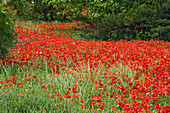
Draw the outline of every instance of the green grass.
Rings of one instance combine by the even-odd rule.
[[[105,66],[101,66],[97,68],[91,69],[86,65],[82,65],[76,69],[65,67],[59,67],[60,75],[53,73],[50,72],[51,68],[47,66],[46,62],[38,67],[22,66],[18,66],[17,64],[5,65],[1,65],[2,67],[0,70],[1,74],[0,75],[0,81],[5,80],[11,76],[15,76],[20,77],[16,82],[23,82],[24,87],[18,87],[18,85],[11,83],[13,82],[5,83],[5,85],[1,85],[2,89],[3,89],[0,94],[0,100],[2,101],[0,105],[3,108],[4,112],[8,110],[11,112],[20,112],[24,111],[31,112],[43,112],[44,110],[48,110],[48,112],[59,112],[59,110],[65,112],[71,111],[74,113],[76,113],[78,109],[82,112],[89,112],[81,109],[81,106],[79,102],[74,102],[72,104],[72,99],[65,99],[63,97],[63,101],[59,101],[57,97],[53,98],[48,97],[48,94],[55,94],[54,91],[55,89],[60,95],[60,96],[64,97],[64,95],[68,90],[68,88],[73,88],[76,83],[80,86],[77,88],[78,94],[82,95],[77,99],[80,100],[85,100],[85,105],[88,106],[92,101],[89,99],[93,96],[97,96],[100,92],[103,96],[104,94],[105,93],[101,90],[95,90],[95,81],[101,80],[103,85],[105,85],[103,87],[107,88],[107,83],[111,82],[110,78],[101,79],[103,75],[103,73],[108,71]],[[123,86],[128,88],[128,86],[126,82],[125,83],[123,79],[121,79],[122,74],[128,74],[130,79],[137,73],[133,70],[128,68],[121,65],[118,67],[114,66],[109,70],[111,74],[107,76],[112,76],[115,72],[115,74],[120,81],[116,84],[115,83],[115,87],[122,84]],[[103,111],[107,112],[110,110],[109,106],[114,105],[116,106],[117,103],[110,100],[111,101],[106,101],[107,107]],[[48,85],[47,89],[42,90],[43,85],[41,84],[37,84],[38,81],[41,81],[47,85]],[[30,76],[30,81],[25,80],[26,76],[25,76],[27,73],[29,78]],[[19,93],[23,92],[25,96],[21,97],[20,98]],[[62,70],[65,69],[71,71],[71,73],[66,73],[66,72]],[[13,87],[12,88],[6,87],[4,86],[6,85],[12,85]],[[112,92],[112,88],[108,88],[108,92]],[[35,75],[38,77],[33,79],[31,77]],[[66,106],[65,102],[71,103]],[[50,87],[50,85],[54,85],[54,88]],[[41,107],[37,109],[37,105]],[[120,75],[119,71],[123,72]],[[8,97],[4,97],[5,94]],[[56,77],[53,78],[52,75]],[[55,106],[59,106],[57,107],[53,108]],[[87,77],[89,78],[87,81]],[[56,101],[52,100],[56,99]],[[73,106],[75,106],[74,110]],[[116,112],[120,112],[119,110]],[[8,106],[6,105],[11,104]],[[75,72],[73,71],[76,70]],[[79,72],[76,71],[78,70]],[[59,104],[61,105],[56,105]]]

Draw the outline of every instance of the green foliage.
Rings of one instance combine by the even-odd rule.
[[[12,6],[14,10],[17,10],[17,15],[14,17],[17,19],[31,20],[35,19],[33,20],[39,20],[48,21],[47,15],[49,12],[49,5],[43,2],[41,1],[43,0],[11,0],[7,2],[9,6],[10,4],[11,8]]]
[[[31,14],[28,16],[32,19],[39,21],[55,21],[53,20],[61,21],[66,20],[66,18],[64,14],[60,13],[61,12],[64,10],[64,7],[56,8],[58,7],[53,7],[53,5],[48,2],[50,1],[36,0],[27,0],[27,3],[31,4],[30,6],[32,7],[30,8]]]
[[[106,29],[104,29],[104,27],[102,24],[103,27],[100,27],[96,24],[100,24],[103,18],[105,18],[107,14],[108,15],[112,14],[113,15],[119,14],[121,12],[127,12],[125,11],[129,8],[125,8],[125,2],[121,2],[117,0],[113,1],[114,0],[104,0],[106,1],[100,0],[93,0],[95,1],[87,0],[79,0],[81,1],[73,0],[64,0],[60,1],[56,0],[44,0],[45,3],[51,4],[55,7],[62,9],[58,14],[65,15],[66,18],[69,19],[79,21],[79,20],[86,24],[87,24],[91,25],[87,27],[84,29],[79,29],[79,31],[81,30],[81,32],[80,36],[86,38],[97,38],[102,39],[99,36],[106,36],[106,32],[107,34],[110,26],[110,23],[109,26],[106,26],[105,24]],[[103,30],[102,32],[98,33],[98,32],[102,30]],[[84,14],[82,14],[82,11],[84,11]],[[107,37],[110,37],[108,34]],[[105,39],[107,38],[103,37]],[[100,28],[102,29],[99,29]]]
[[[79,16],[80,20],[83,20],[83,22],[89,24],[90,26],[84,28],[80,28],[79,31],[81,31],[79,35],[87,39],[108,40],[110,39],[115,40],[125,39],[129,40],[134,39],[140,39],[144,40],[148,39],[152,39],[157,38],[155,39],[170,41],[170,38],[168,38],[170,35],[168,31],[170,30],[170,20],[169,22],[170,8],[168,7],[170,4],[170,0],[162,0],[164,1],[159,0],[153,1],[149,0],[145,1],[132,1],[134,2],[124,0],[124,6],[120,6],[120,7],[124,7],[124,10],[119,10],[114,13],[109,13],[106,11],[105,15],[101,16],[99,16],[96,20],[89,17],[87,17]],[[118,8],[121,9],[123,8]]]
[[[22,19],[20,18],[28,19],[32,19],[30,18],[32,3],[31,5],[28,1],[27,3],[27,0],[11,0],[6,3],[12,8],[12,9],[17,11],[16,16],[15,14],[15,19],[20,19],[18,18]]]
[[[157,101],[161,103],[163,102],[163,104],[168,105],[170,105],[170,95],[165,95],[161,97],[159,97],[161,98]]]
[[[149,39],[153,39],[155,38],[161,40],[165,40],[170,41],[169,35],[170,37],[169,29],[170,31],[170,21],[169,19],[170,15],[170,11],[169,7],[170,3],[170,0],[154,0],[156,1],[148,0],[140,0],[142,1],[134,0],[121,0],[123,1],[117,0],[11,0],[10,2],[14,5],[14,9],[18,10],[17,14],[20,16],[23,15],[27,15],[26,18],[44,21],[80,21],[87,25],[89,25],[84,28],[79,28],[79,36],[87,39],[108,40],[108,39],[115,40],[125,39],[129,40],[134,39],[140,39],[144,40]]]
[[[89,25],[84,28],[80,28],[79,31],[80,38],[81,37],[88,39],[106,40],[111,39],[115,40],[126,39],[130,40],[133,39],[142,39],[144,40],[149,39],[153,39],[155,38],[161,40],[165,40],[169,41],[170,39],[168,37],[170,36],[168,31],[170,30],[169,27],[170,24],[168,19],[170,14],[169,15],[170,9],[169,11],[170,0],[154,0],[156,1],[148,0],[143,0],[139,1],[135,0],[124,0],[120,1],[116,0],[93,0],[95,1],[87,0],[84,1],[66,0],[59,1],[55,0],[44,0],[44,2],[48,2],[48,4],[51,4],[60,8],[65,6],[65,9],[61,12],[59,13],[64,13],[62,12],[66,11],[72,14],[71,17],[68,14],[66,18],[71,18],[73,20],[80,20],[84,23]],[[82,15],[80,12],[84,9],[86,10],[86,15]]]
[[[59,0],[61,1],[55,0],[43,0],[44,2],[54,6],[60,9],[63,9],[58,13],[65,15],[66,17],[66,18],[78,20],[77,15],[81,16],[80,15],[84,8],[85,9],[87,14],[86,16],[88,16],[92,19],[96,19],[95,20],[102,17],[107,14],[117,13],[122,11],[124,12],[127,10],[124,7],[124,3],[121,2],[121,3],[117,0],[85,0]]]
[[[34,1],[32,12],[33,10],[33,16],[35,19],[36,20],[41,20],[48,21],[49,20],[47,16],[49,12],[50,9],[51,11],[51,7],[46,3],[42,2],[42,0],[33,0],[33,3]]]
[[[6,5],[2,4],[2,2],[0,2],[0,59],[3,59],[7,57],[6,55],[8,54],[8,48],[14,46],[14,42],[16,33],[14,29],[14,24],[11,18],[13,14]]]
[[[56,0],[43,0],[43,3],[47,5],[49,8],[50,6],[49,14],[50,12],[50,17],[53,17],[53,20],[51,18],[52,22],[54,20],[61,21],[72,21],[73,19],[76,15],[76,14],[80,14],[80,13],[83,9],[82,5],[83,1],[79,0],[81,1],[73,0],[64,0],[60,1]]]

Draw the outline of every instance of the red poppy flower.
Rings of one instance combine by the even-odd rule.
[[[63,97],[61,96],[58,98],[61,100],[63,100]]]
[[[37,105],[37,108],[39,108],[41,107]]]
[[[69,95],[64,95],[65,98],[69,98],[69,99],[73,96]]]
[[[30,81],[30,78],[28,77],[24,78],[27,80],[25,81]]]
[[[37,77],[38,76],[32,76],[33,79]]]
[[[97,109],[102,110],[105,108],[103,106],[98,106],[100,107]]]
[[[22,92],[21,91],[20,96],[24,96],[24,93]]]
[[[85,103],[85,101],[81,99],[80,101],[81,103]]]
[[[38,85],[40,82],[42,85],[43,82],[42,81],[38,81]]]
[[[110,95],[110,98],[113,98],[114,96],[115,95]]]
[[[5,3],[4,1],[3,5],[7,5],[6,1]]]
[[[78,84],[74,84],[74,87],[78,87]]]
[[[101,102],[101,106],[106,106],[106,103],[105,102]]]
[[[158,103],[155,104],[156,108],[160,108],[160,104]]]
[[[113,105],[111,108],[112,111],[115,111],[116,109]]]
[[[79,92],[75,89],[77,88],[72,88],[72,92],[74,93],[78,93]]]

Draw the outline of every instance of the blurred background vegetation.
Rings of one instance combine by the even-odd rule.
[[[170,41],[170,10],[170,0],[139,0],[141,1],[135,0],[6,0],[8,7],[12,5],[13,9],[17,11],[15,19],[34,20],[39,21],[50,21],[48,22],[57,21],[65,21],[63,22],[72,21],[80,21],[87,25],[86,27],[77,29],[79,31],[79,36],[88,39],[105,40],[116,40],[125,39],[129,40],[134,39],[140,39],[145,40],[156,39],[161,40]]]
[[[7,48],[13,45],[13,42],[10,40],[14,40],[16,34],[14,30],[12,21],[19,20],[29,21],[29,20],[53,22],[54,21],[75,22],[80,21],[85,27],[75,28],[78,31],[77,36],[85,39],[104,40],[102,41],[127,39],[128,40],[152,40],[150,39],[159,40],[170,41],[170,0],[109,0],[0,0],[0,6],[1,4],[0,13],[1,18],[0,21],[0,33],[4,35],[0,35],[1,42],[0,49],[0,53],[7,53]],[[3,56],[1,54],[0,58]],[[78,24],[81,26],[82,24]]]
[[[85,24],[90,25],[76,30],[80,31],[78,36],[88,39],[105,40],[105,41],[110,39],[113,40],[128,39],[126,40],[137,39],[148,40],[152,39],[156,39],[161,40],[170,41],[170,10],[170,0],[139,0],[141,1],[135,0],[98,0],[7,0],[7,5],[13,5],[14,9],[18,10],[16,17],[16,19],[32,20],[41,21],[81,21]]]

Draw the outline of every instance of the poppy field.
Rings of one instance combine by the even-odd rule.
[[[120,113],[118,112],[127,113],[166,113],[170,112],[170,42],[160,40],[162,41],[150,40],[151,41],[135,40],[105,41],[83,40],[74,38],[77,32],[71,27],[78,27],[76,23],[67,23],[61,22],[46,23],[15,21],[15,30],[18,34],[17,38],[18,42],[15,47],[9,48],[9,54],[10,58],[7,60],[0,60],[0,108],[2,112],[13,113],[74,113]]]

